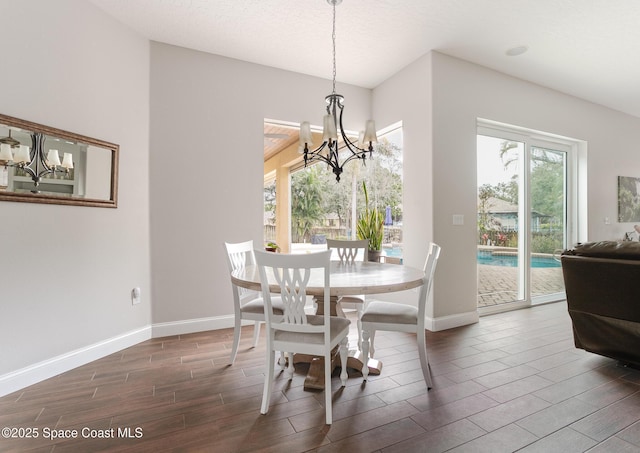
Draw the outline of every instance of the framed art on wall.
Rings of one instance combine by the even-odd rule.
[[[640,222],[640,178],[636,177],[618,176],[618,222]]]

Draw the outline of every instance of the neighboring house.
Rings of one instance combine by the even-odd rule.
[[[488,206],[487,211],[492,220],[492,224],[496,225],[498,230],[504,232],[518,231],[518,216],[519,212],[518,205],[514,204],[502,199],[492,197],[487,200],[486,205]],[[543,223],[552,217],[534,210],[531,213],[531,222],[532,232],[539,232]],[[483,214],[480,210],[480,202],[478,205],[478,218]]]

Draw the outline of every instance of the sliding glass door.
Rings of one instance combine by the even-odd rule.
[[[530,242],[529,253],[531,290],[530,294],[533,303],[554,300],[564,297],[564,283],[558,253],[568,245],[567,215],[568,211],[568,151],[559,144],[548,144],[544,147],[531,144],[529,162],[530,169],[529,173],[530,181],[529,187],[530,197]]]
[[[557,141],[553,141],[504,129],[479,126],[477,140],[478,221],[477,242],[478,284],[478,306],[496,308],[505,304],[523,305],[560,299],[565,296],[561,269],[556,252],[566,247],[568,241],[569,185],[571,145]]]

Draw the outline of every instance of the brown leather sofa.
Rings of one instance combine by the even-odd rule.
[[[640,242],[620,241],[603,241],[577,245],[574,249],[563,251],[561,259],[569,313],[572,320],[575,345],[579,348],[614,359],[631,366],[640,367]]]

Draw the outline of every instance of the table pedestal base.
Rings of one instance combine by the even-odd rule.
[[[294,364],[299,363],[309,363],[309,368],[304,385],[305,390],[322,390],[325,388],[324,369],[324,358],[306,354],[294,354]],[[361,351],[355,350],[351,350],[347,359],[347,367],[361,372],[363,364],[363,355]],[[378,360],[371,358],[368,361],[369,375],[380,375],[383,364]],[[331,369],[332,371],[341,366],[340,356],[337,347],[332,353],[332,363]]]
[[[324,375],[324,357],[320,357],[307,354],[295,353],[293,363],[309,363],[310,365],[304,385],[304,389],[322,390],[325,388]],[[364,360],[362,352],[358,350],[350,350],[347,360],[347,367],[361,372]],[[339,304],[339,297],[332,296],[330,299],[330,316],[347,317]],[[379,375],[382,368],[382,363],[378,360],[371,358],[368,361],[369,375]],[[332,371],[341,366],[339,352],[339,348],[335,348],[332,352]],[[316,315],[324,315],[324,305],[322,297],[316,297]]]

